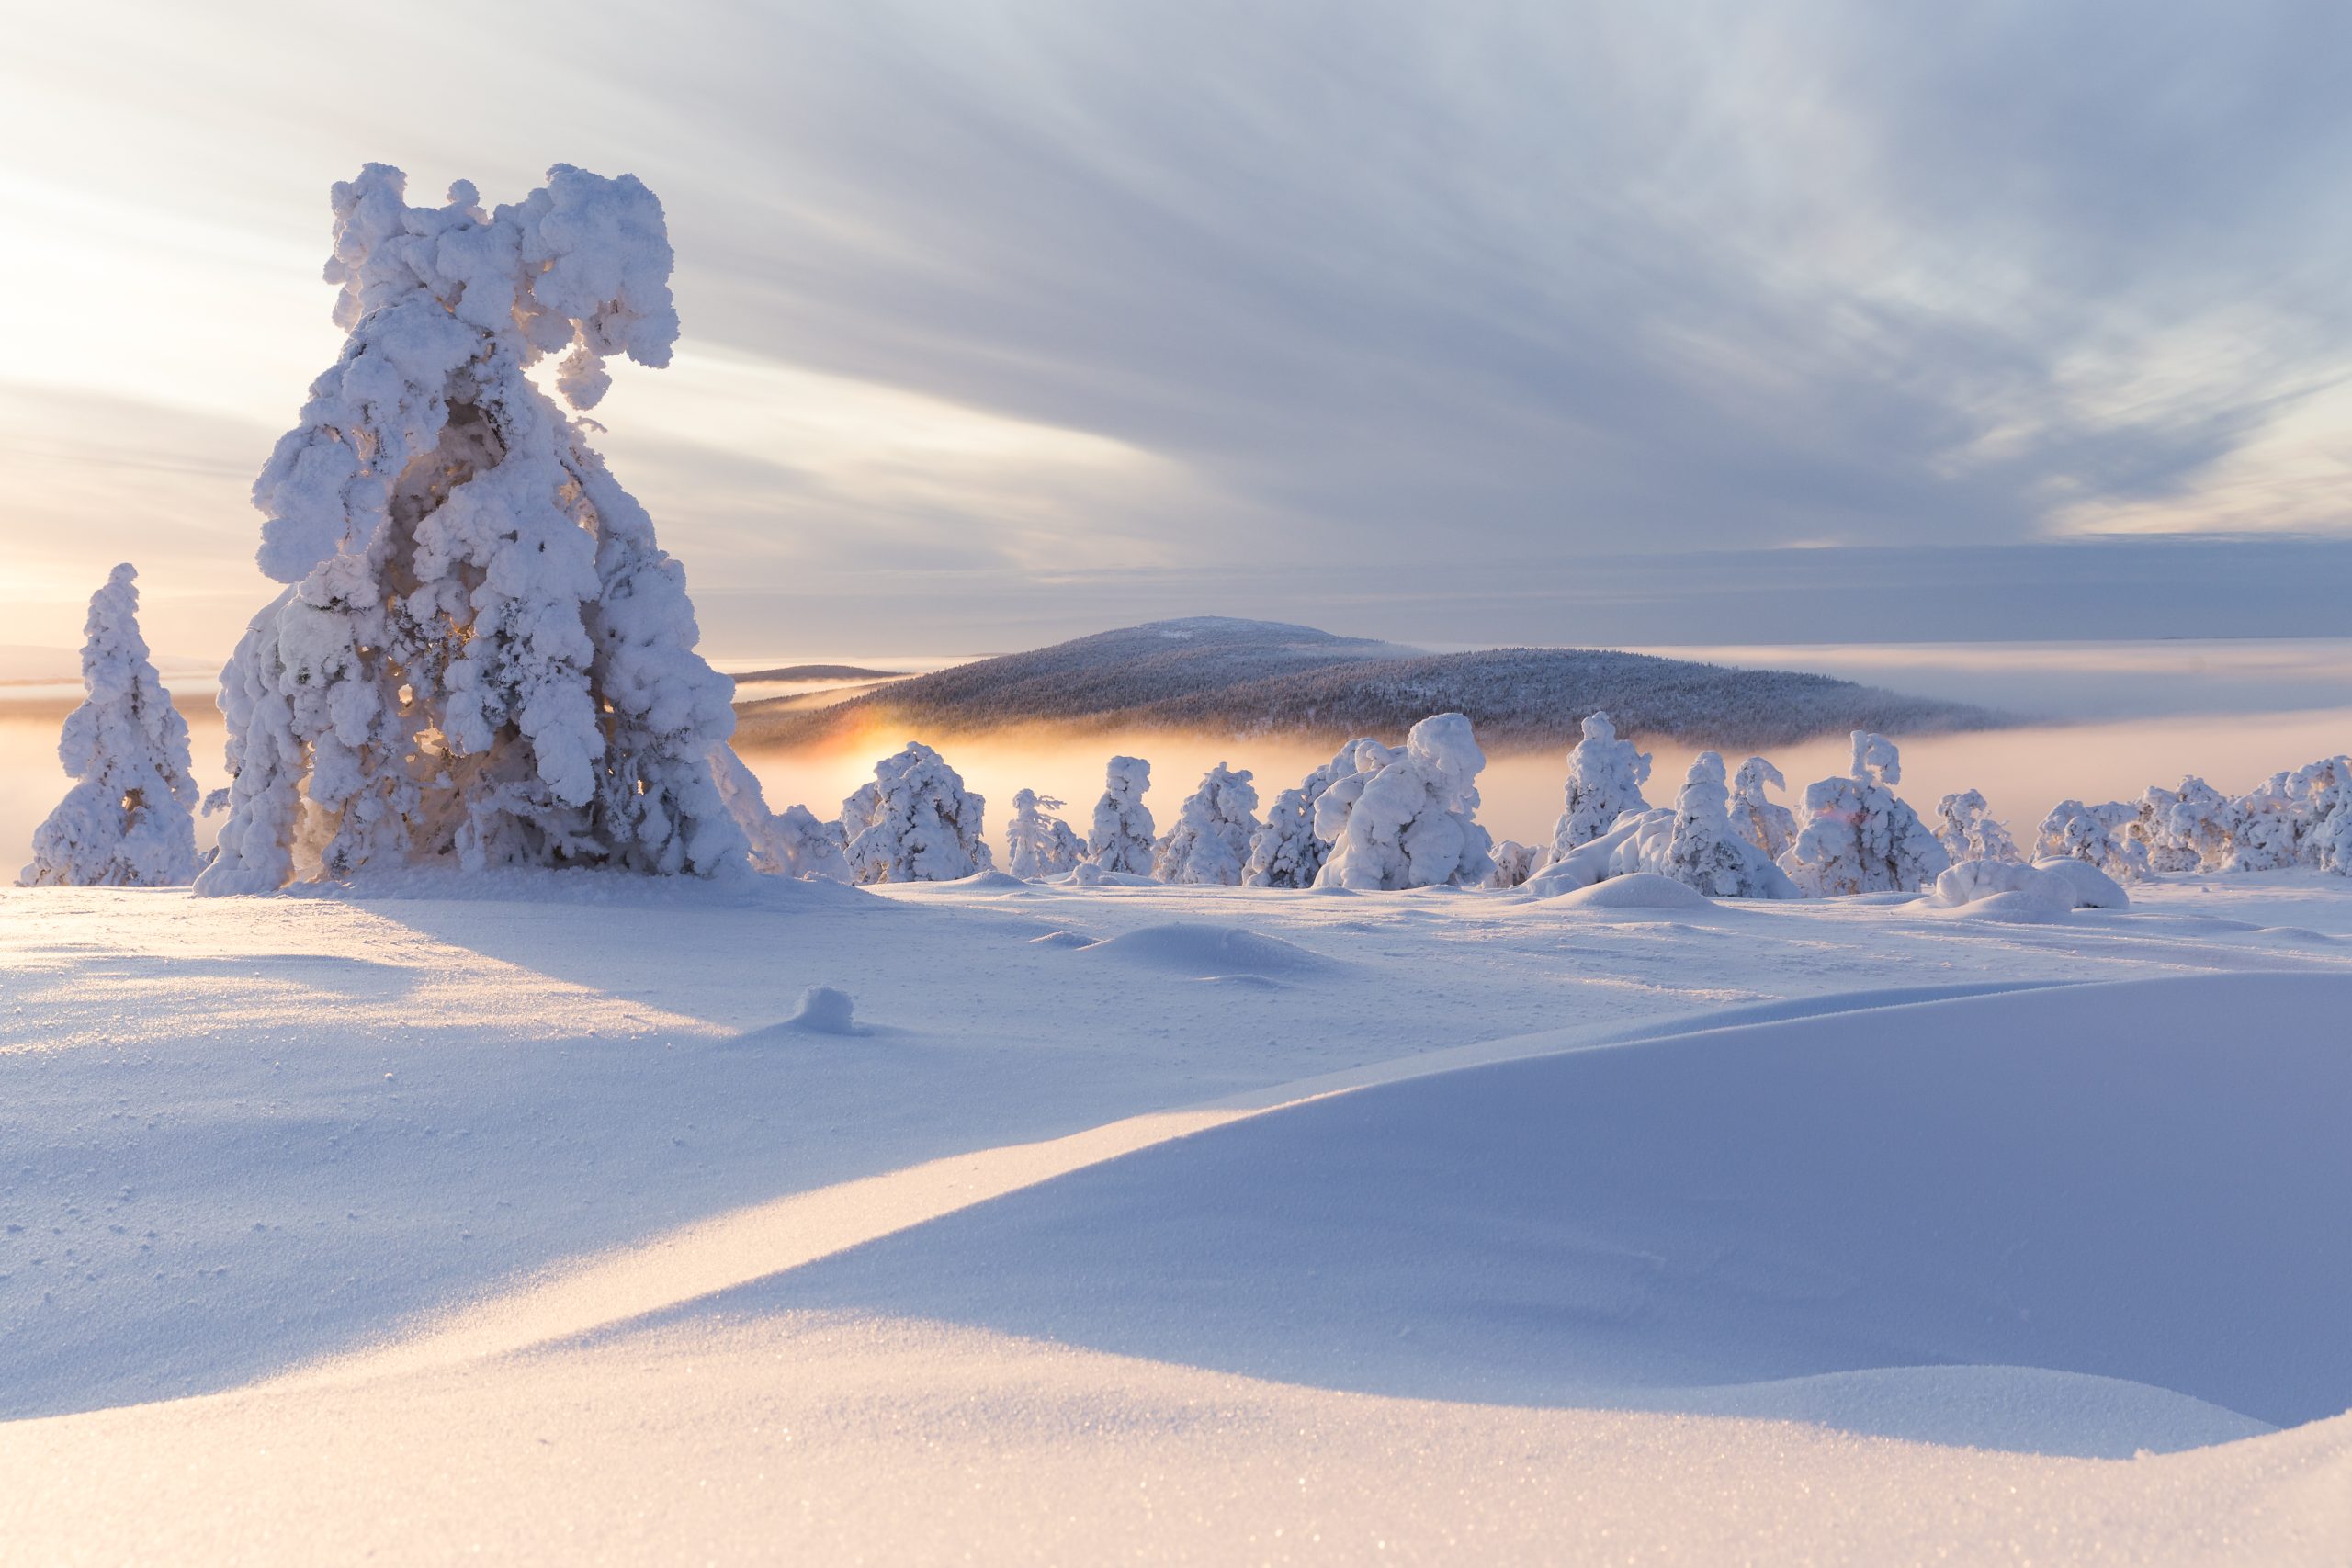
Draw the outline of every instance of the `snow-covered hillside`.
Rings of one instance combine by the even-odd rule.
[[[1748,670],[1614,651],[1526,648],[1439,655],[1275,623],[1201,616],[1135,626],[920,676],[823,709],[745,705],[737,732],[744,744],[797,745],[881,725],[946,736],[1035,720],[1092,728],[1198,730],[1242,737],[1280,733],[1329,744],[1360,734],[1400,734],[1430,713],[1464,712],[1488,743],[1520,748],[1566,743],[1586,714],[1606,709],[1630,732],[1749,748],[1859,729],[1908,733],[1989,728],[2002,721],[1971,704],[1907,696],[1826,676],[1782,671]]]
[[[2134,888],[2133,906],[2019,924],[1904,897],[1660,906],[1582,896],[1018,884],[647,883],[597,873],[379,880],[379,894],[198,901],[174,890],[6,889],[0,911],[0,1536],[28,1559],[506,1557],[1155,1557],[1889,1562],[1925,1556],[2340,1563],[2352,1547],[2352,883],[2312,873],[2172,877]]]

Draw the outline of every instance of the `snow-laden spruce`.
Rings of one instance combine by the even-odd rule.
[[[875,780],[863,785],[842,803],[842,823],[847,839],[846,857],[854,883],[955,880],[990,868],[993,860],[983,832],[985,797],[967,790],[961,777],[933,749],[911,742],[903,750],[876,763]]]
[[[1317,832],[1327,833],[1333,846],[1317,883],[1355,889],[1388,889],[1436,886],[1480,886],[1493,873],[1489,833],[1474,819],[1480,799],[1475,780],[1486,762],[1465,716],[1452,712],[1425,718],[1412,728],[1401,752],[1364,741],[1356,746],[1357,772],[1335,781],[1317,804]]]
[[[90,602],[81,660],[85,699],[64,720],[58,749],[59,761],[76,783],[33,834],[33,858],[19,879],[24,886],[153,886],[186,885],[198,874],[193,816],[199,794],[191,775],[187,728],[159,678],[138,625],[136,570],[128,563],[117,566]]]
[[[1299,786],[1281,792],[1269,810],[1266,822],[1253,842],[1243,879],[1246,886],[1261,886],[1311,887],[1329,854],[1329,842],[1317,835],[1315,824],[1316,805],[1336,779],[1355,773],[1358,748],[1379,743],[1359,737],[1342,745],[1331,760],[1312,771]]]
[[[1809,821],[1779,864],[1804,896],[1832,897],[1886,891],[1919,891],[1951,864],[1946,851],[1911,807],[1893,793],[1900,779],[1900,754],[1894,743],[1883,735],[1859,730],[1852,733],[1852,759],[1849,776],[1820,781],[1806,789],[1805,808]]]
[[[1705,895],[1720,897],[1780,897],[1791,892],[1787,878],[1760,850],[1735,831],[1724,761],[1717,752],[1704,750],[1691,762],[1675,806],[1663,866],[1656,868]]]
[[[1953,865],[1984,861],[2022,863],[2022,856],[2005,825],[1990,815],[1988,804],[1980,791],[1972,789],[1944,795],[1939,802],[1937,837]]]
[[[721,743],[711,750],[714,784],[748,841],[752,868],[763,874],[803,879],[819,879],[847,883],[851,878],[845,857],[842,829],[838,821],[820,821],[805,806],[794,805],[779,815],[770,811],[758,779],[730,746]]]
[[[1798,829],[1794,812],[1769,797],[1768,788],[1786,790],[1786,781],[1779,767],[1761,756],[1749,756],[1732,779],[1730,815],[1734,833],[1775,863],[1793,844]]]
[[[2233,859],[2231,843],[2232,803],[2230,798],[2198,776],[2187,774],[2177,790],[2150,785],[2139,805],[2139,833],[2146,843],[2151,869],[2161,874],[2227,868]]]
[[[1106,765],[1106,791],[1095,807],[1087,844],[1087,863],[1104,871],[1148,877],[1153,870],[1156,827],[1151,812],[1141,800],[1150,784],[1150,763],[1143,759],[1114,755]]]
[[[1567,752],[1567,775],[1563,810],[1555,826],[1549,858],[1557,859],[1607,833],[1624,814],[1650,809],[1640,788],[1651,774],[1652,758],[1619,738],[1607,713],[1596,713],[1582,720],[1582,739]]]
[[[1057,813],[1065,805],[1060,799],[1039,796],[1034,790],[1023,788],[1014,795],[1012,815],[1007,829],[1009,874],[1026,880],[1063,874],[1074,869],[1085,856],[1085,845]]]
[[[441,207],[409,207],[401,171],[373,164],[334,189],[335,321],[349,336],[256,481],[263,572],[288,586],[254,619],[223,674],[231,815],[198,891],[233,894],[388,865],[603,865],[646,873],[708,874],[742,859],[746,842],[713,785],[709,751],[732,732],[731,683],[703,662],[681,568],[658,547],[651,521],[586,443],[582,426],[532,383],[530,368],[558,352],[557,389],[572,409],[593,408],[608,385],[608,355],[664,367],[678,332],[668,283],[673,260],[661,204],[633,175],[610,179],[561,164],[522,202],[486,211],[462,181]]]
[[[1153,874],[1159,881],[1171,884],[1237,885],[1242,882],[1253,842],[1261,829],[1255,814],[1259,800],[1250,770],[1233,771],[1221,761],[1208,771],[1197,790],[1182,803],[1176,822],[1156,846]]]
[[[2035,848],[2036,859],[2075,859],[2095,866],[2119,883],[2143,881],[2152,874],[2147,843],[2139,836],[2140,810],[2136,803],[2109,802],[2093,807],[2071,798],[2055,806],[2040,825]]]

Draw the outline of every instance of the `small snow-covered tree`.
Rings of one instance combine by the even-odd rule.
[[[1490,852],[1495,867],[1487,883],[1489,887],[1505,890],[1518,887],[1524,884],[1536,869],[1541,858],[1541,851],[1535,846],[1506,839],[1494,844]]]
[[[2036,859],[2076,859],[2093,865],[2120,883],[2146,880],[2151,874],[2147,845],[2130,829],[2140,821],[2137,803],[2110,802],[2093,807],[2071,798],[2057,805],[2041,823],[2036,842]]]
[[[1478,886],[1491,874],[1490,836],[1474,818],[1480,799],[1475,780],[1486,762],[1466,716],[1454,712],[1424,718],[1410,729],[1401,753],[1368,741],[1358,745],[1359,773],[1336,782],[1317,804],[1317,829],[1333,826],[1331,855],[1318,874],[1317,884],[1361,889],[1386,889],[1445,885]],[[1363,765],[1385,754],[1386,760],[1369,769]]]
[[[1626,741],[1620,740],[1606,712],[1594,714],[1582,720],[1582,739],[1568,753],[1564,808],[1554,829],[1549,858],[1556,859],[1604,834],[1623,814],[1649,809],[1640,786],[1649,778],[1653,759]]]
[[[1084,858],[1085,847],[1064,820],[1056,815],[1065,805],[1059,799],[1041,797],[1033,790],[1023,788],[1014,795],[1012,816],[1008,827],[1008,869],[1012,875],[1027,880],[1069,873]]]
[[[1823,780],[1808,787],[1804,803],[1809,820],[1780,866],[1807,897],[1832,897],[1871,892],[1920,890],[1950,865],[1949,855],[1911,807],[1894,795],[1891,786],[1900,783],[1899,751],[1884,736],[1860,730],[1852,732],[1852,760],[1849,777]]]
[[[1106,792],[1097,803],[1087,844],[1087,862],[1103,871],[1147,876],[1152,875],[1156,826],[1151,812],[1141,801],[1150,784],[1150,764],[1144,759],[1114,755],[1106,766]]]
[[[1738,769],[1732,781],[1730,818],[1734,833],[1775,863],[1792,846],[1798,831],[1794,812],[1769,797],[1766,787],[1786,789],[1786,780],[1776,765],[1761,756],[1750,756]]]
[[[2230,840],[2231,801],[2199,777],[2185,776],[2177,791],[2151,785],[2139,804],[2139,820],[2132,826],[2146,845],[2152,871],[2176,873],[2226,867],[2233,860]]]
[[[854,880],[846,857],[846,838],[842,823],[837,819],[819,819],[807,806],[795,803],[773,819],[770,844],[784,874],[805,880],[823,880],[848,883]]]
[[[1253,839],[1242,880],[1249,886],[1296,887],[1310,886],[1325,858],[1325,845],[1315,836],[1312,807],[1306,789],[1295,787],[1281,791],[1268,809],[1266,821]]]
[[[2352,874],[2345,854],[2352,846],[2352,758],[2339,755],[2308,764],[2290,778],[2290,792],[2299,807],[2298,862],[2320,869]]]
[[[350,335],[257,480],[262,570],[288,587],[254,618],[223,673],[231,813],[198,892],[243,893],[383,865],[600,865],[646,873],[710,874],[742,859],[746,843],[711,779],[710,749],[732,731],[731,683],[703,662],[681,568],[657,546],[650,518],[614,479],[575,421],[529,378],[534,365],[561,351],[555,389],[574,410],[594,407],[607,388],[606,355],[666,366],[678,329],[668,283],[673,260],[661,204],[633,175],[609,179],[560,164],[522,202],[485,211],[463,181],[440,207],[410,207],[400,170],[372,164],[334,189],[335,321]]]
[[[1733,832],[1724,761],[1716,751],[1702,751],[1692,762],[1677,800],[1666,857],[1666,874],[1710,897],[1770,897],[1781,879],[1756,848]]]
[[[2296,865],[2302,834],[2299,804],[2290,792],[2290,774],[2278,773],[2254,791],[2231,802],[2229,818],[2232,870],[2256,872],[2283,869]]]
[[[2022,856],[2005,825],[1991,816],[1986,800],[1980,791],[1973,789],[1942,796],[1938,807],[1939,824],[1936,835],[1952,864],[1988,861],[2022,863]]]
[[[876,778],[844,800],[842,819],[847,842],[845,853],[853,880],[859,885],[889,882],[955,880],[989,868],[993,860],[983,832],[985,798],[966,789],[962,778],[934,750],[913,742],[876,764]]]
[[[1250,771],[1233,772],[1220,761],[1205,774],[1199,788],[1182,803],[1177,821],[1156,846],[1153,875],[1161,881],[1172,884],[1237,885],[1242,881],[1253,841],[1261,829],[1255,816],[1258,800]]]
[[[197,873],[193,814],[198,793],[191,776],[187,727],[162,684],[138,626],[135,569],[128,563],[117,566],[90,602],[81,663],[85,699],[65,718],[57,754],[74,785],[33,834],[33,859],[21,874],[24,886],[159,886],[187,884]]]

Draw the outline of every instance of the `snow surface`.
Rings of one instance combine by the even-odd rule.
[[[396,877],[377,895],[198,901],[176,890],[7,889],[0,907],[0,1536],[25,1560],[776,1557],[1358,1561],[1379,1554],[1556,1561],[2344,1561],[2352,1549],[2352,1190],[2351,883],[2318,872],[2157,877],[2120,909],[2073,908],[2039,924],[1956,919],[1907,895],[1616,908],[1604,899],[1443,889],[1351,893],[1095,883],[694,883],[520,870],[492,878]],[[780,1028],[816,987],[855,996],[854,1034]]]

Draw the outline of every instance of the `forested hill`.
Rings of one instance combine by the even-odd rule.
[[[1506,749],[1569,744],[1586,714],[1606,709],[1623,732],[1736,747],[1772,745],[1861,728],[1898,734],[1995,728],[2007,720],[1980,707],[1903,694],[1812,673],[1745,670],[1614,651],[1521,648],[1442,655],[1276,623],[1204,617],[1123,628],[1032,651],[989,659],[889,685],[827,708],[793,711],[752,702],[741,708],[739,742],[786,744],[816,741],[881,725],[933,739],[1039,721],[1071,729],[1164,728],[1237,735],[1282,734],[1333,742],[1359,733],[1392,738],[1430,713],[1458,710],[1471,717],[1483,742]]]

